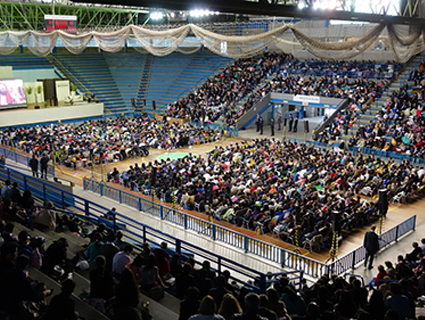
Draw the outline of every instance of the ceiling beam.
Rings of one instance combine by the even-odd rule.
[[[270,4],[265,0],[260,0],[259,2],[240,0],[211,0],[207,1],[197,0],[157,0],[153,1],[139,0],[86,0],[84,2],[135,6],[146,8],[154,8],[172,10],[182,10],[205,9],[212,11],[219,11],[225,13],[288,17],[312,19],[328,20],[332,19],[339,20],[362,21],[378,23],[385,22],[396,24],[421,25],[425,26],[425,19],[414,17],[390,16],[379,14],[372,14],[343,11],[315,9],[309,8],[299,9],[296,5]]]

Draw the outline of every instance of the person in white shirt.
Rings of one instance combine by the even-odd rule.
[[[133,259],[130,256],[131,253],[133,249],[131,245],[126,245],[124,249],[124,250],[117,252],[113,258],[112,267],[112,272],[116,275],[120,275],[124,270],[128,264],[132,263]]]

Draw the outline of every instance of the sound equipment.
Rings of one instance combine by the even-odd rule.
[[[341,231],[341,213],[338,211],[333,211],[332,214],[331,218],[332,220],[332,226],[333,232],[337,232],[340,233]]]
[[[304,120],[304,131],[305,133],[309,133],[309,122],[308,120]]]
[[[206,200],[205,201],[206,204],[211,205],[213,201],[213,188],[214,184],[211,182],[207,182],[205,186],[205,196]]]
[[[378,207],[380,215],[385,216],[387,216],[386,215],[388,211],[388,200],[387,196],[388,190],[386,189],[381,189],[380,188],[379,193]]]
[[[150,176],[150,184],[152,188],[156,183],[157,167],[152,166]]]
[[[287,127],[287,119],[285,116],[283,126],[286,127]]]
[[[156,110],[156,104],[155,100],[152,100],[152,104],[153,110]]]

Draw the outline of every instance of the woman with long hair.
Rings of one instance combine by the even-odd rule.
[[[190,317],[189,320],[227,320],[222,316],[220,315],[215,313],[216,311],[216,304],[212,296],[208,295],[202,299],[198,312],[200,312],[199,313]]]
[[[232,294],[228,293],[223,296],[223,298],[221,304],[218,311],[218,314],[223,316],[226,320],[230,320],[234,314],[241,313],[242,313],[242,309],[238,301]]]

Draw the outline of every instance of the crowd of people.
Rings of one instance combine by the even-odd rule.
[[[425,106],[423,106],[425,90],[424,86],[420,84],[416,87],[412,87],[406,82],[399,90],[391,93],[386,102],[378,112],[373,120],[367,125],[360,127],[356,133],[357,146],[371,148],[393,152],[402,153],[414,157],[424,158],[425,152],[423,132],[425,127],[425,120],[422,112]],[[416,81],[422,77],[418,70],[417,73],[412,73],[410,80]]]
[[[369,320],[398,320],[415,319],[415,304],[425,302],[420,300],[425,293],[425,238],[419,243],[412,243],[412,252],[398,256],[395,265],[390,260],[378,266],[378,274],[367,286],[363,286],[359,278],[354,276],[346,280],[341,277],[324,275],[313,283],[291,279],[284,275],[267,277],[267,288],[263,293],[255,289],[257,279],[244,285],[232,280],[230,271],[226,270],[220,273],[213,269],[208,261],[198,265],[193,257],[184,257],[170,249],[164,241],[158,248],[145,243],[141,251],[137,252],[123,240],[123,231],[115,232],[102,224],[93,229],[88,238],[88,242],[75,256],[70,252],[67,238],[62,237],[54,241],[45,250],[43,237],[32,237],[25,229],[16,235],[14,223],[0,220],[0,317],[11,320],[36,319],[51,320],[68,319],[77,320],[82,319],[71,296],[77,286],[69,275],[77,269],[87,270],[90,294],[84,299],[88,304],[112,319],[145,320],[152,319],[148,305],[141,298],[141,293],[159,301],[167,290],[180,300],[179,320],[203,320],[207,319],[224,320],[344,320],[348,319]],[[32,280],[29,267],[37,269],[61,283],[61,292],[55,295],[49,304],[44,301],[54,292],[42,283]],[[114,214],[113,209],[105,215]],[[2,208],[6,198],[2,198]]]
[[[294,242],[295,229],[301,240],[309,239],[319,231],[326,239],[332,231],[332,223],[336,218],[339,223],[338,229],[347,230],[367,224],[379,215],[376,204],[373,200],[364,200],[362,196],[372,197],[377,194],[379,189],[385,188],[389,189],[389,199],[401,193],[410,194],[420,189],[425,183],[423,168],[416,168],[405,161],[399,164],[391,160],[387,163],[381,159],[362,155],[355,156],[342,150],[324,150],[286,141],[282,142],[275,140],[256,140],[251,142],[237,143],[224,148],[215,147],[205,158],[190,155],[182,159],[156,161],[146,164],[132,166],[123,172],[115,170],[109,174],[109,180],[120,182],[127,187],[145,194],[153,190],[158,199],[171,203],[176,202],[183,208],[211,213],[215,217],[254,230],[261,229],[262,233],[275,232],[288,242]],[[212,205],[208,205],[207,183],[213,183],[213,196]],[[152,170],[156,176],[152,181]]]
[[[177,124],[170,124],[165,121],[158,121],[147,116],[130,118],[124,117],[94,121],[87,121],[77,126],[61,123],[41,126],[4,129],[0,131],[0,144],[19,149],[27,153],[40,157],[47,156],[47,160],[55,161],[75,168],[78,164],[85,165],[91,162],[97,164],[123,160],[133,156],[143,156],[149,154],[149,148],[156,148],[166,150],[177,149],[182,147],[218,141],[222,138],[223,132],[204,127],[200,128],[187,124],[181,126]]]
[[[423,79],[425,62],[422,62],[419,68],[412,70],[409,76],[409,82],[405,82],[398,91],[394,91],[390,93],[386,101],[369,124],[360,126],[356,132],[352,132],[352,135],[347,142],[349,147],[373,148],[384,151],[399,153],[418,158],[425,158],[425,152],[423,132],[425,127],[425,121],[423,115],[425,89]],[[367,103],[359,110],[352,105],[341,111],[333,121],[318,135],[317,140],[326,143],[336,140],[349,132],[350,129],[366,111],[371,103]],[[386,85],[381,87],[386,90]]]
[[[275,72],[287,61],[293,59],[292,56],[282,53],[263,53],[250,58],[238,59],[231,65],[213,77],[208,79],[198,88],[194,91],[189,93],[188,96],[177,102],[168,106],[166,115],[176,118],[188,118],[194,121],[205,123],[212,122],[216,120],[222,115],[226,116],[227,111],[233,107],[231,106],[246,96],[262,82]]]
[[[267,93],[275,90],[280,92],[346,98],[350,98],[362,105],[361,99],[367,101],[372,95],[376,97],[385,89],[400,65],[391,63],[381,64],[369,62],[315,61],[299,61],[289,55],[281,54],[264,53],[253,57],[236,60],[233,64],[212,78],[204,82],[202,86],[182,100],[168,106],[167,116],[182,118],[189,118],[195,121],[206,123],[215,121],[223,115],[223,122],[230,125],[247,111]],[[267,79],[276,74],[276,78],[258,88]],[[241,107],[237,107],[237,103],[245,98],[247,100]],[[373,82],[366,79],[378,79]],[[348,80],[352,78],[356,81]]]

